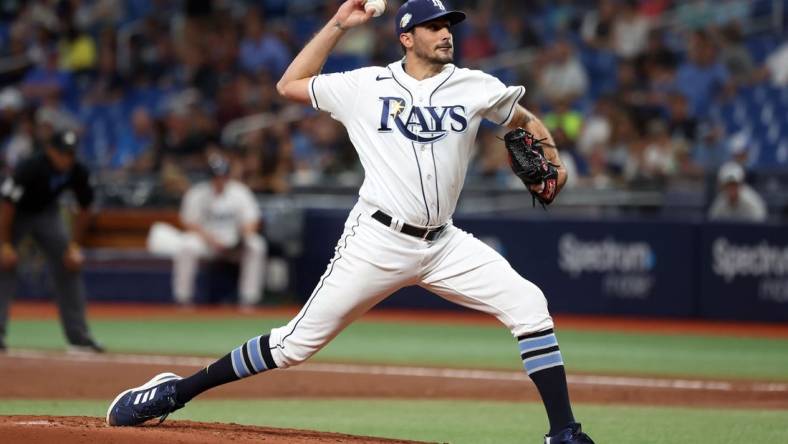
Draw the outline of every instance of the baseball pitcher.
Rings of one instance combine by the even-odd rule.
[[[375,10],[364,8],[364,0],[347,0],[318,34],[298,54],[276,86],[282,96],[327,112],[344,125],[365,170],[365,178],[329,265],[302,310],[288,324],[249,340],[205,369],[185,379],[170,373],[159,374],[143,386],[122,392],[110,406],[106,419],[110,425],[135,425],[156,417],[163,417],[211,387],[273,369],[290,367],[304,362],[360,316],[399,288],[416,284],[454,303],[493,315],[505,325],[517,339],[524,368],[537,387],[544,401],[550,424],[545,443],[592,443],[572,415],[562,357],[542,290],[518,274],[501,255],[451,222],[472,153],[475,136],[483,118],[513,130],[505,138],[514,171],[543,205],[551,203],[566,181],[566,173],[549,132],[533,114],[518,104],[526,90],[521,86],[508,87],[489,74],[452,65],[454,48],[451,27],[465,19],[465,13],[448,9],[441,0],[411,0],[399,7],[394,29],[405,56],[387,66],[369,67],[323,76],[319,71],[334,47],[348,29],[368,22]]]

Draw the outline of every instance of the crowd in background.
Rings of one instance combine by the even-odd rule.
[[[284,193],[296,186],[326,183],[359,184],[363,174],[344,129],[328,115],[285,103],[276,93],[275,84],[296,53],[336,9],[337,2],[318,0],[199,1],[133,0],[34,0],[4,2],[0,10],[0,160],[5,173],[57,129],[73,128],[83,136],[81,158],[107,181],[122,182],[151,176],[172,196],[181,196],[195,176],[204,172],[206,151],[228,150],[234,158],[233,176],[246,182],[257,193]],[[468,20],[454,29],[457,65],[484,68],[507,83],[527,86],[525,105],[541,116],[553,133],[572,174],[570,185],[606,189],[662,189],[675,183],[701,183],[729,159],[736,158],[748,169],[779,170],[788,164],[788,51],[783,24],[778,29],[770,1],[716,0],[672,1],[668,0],[524,1],[477,0],[447,2],[468,12]],[[348,33],[327,63],[325,71],[345,70],[368,64],[386,64],[403,56],[394,34],[393,16],[400,2],[391,0],[387,15]],[[498,128],[485,124],[478,138],[478,156],[469,174],[469,182],[521,188],[509,167]],[[762,105],[753,111],[745,106],[758,91],[771,110],[764,118]]]

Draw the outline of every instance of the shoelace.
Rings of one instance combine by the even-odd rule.
[[[151,419],[159,416],[158,426],[166,419],[169,414],[178,409],[177,403],[173,397],[174,391],[168,387],[162,389],[161,397],[156,400],[151,400],[145,405],[139,408],[139,418]],[[162,415],[157,414],[163,410],[167,411]]]
[[[159,425],[164,422],[171,412],[167,412],[169,413],[166,413],[160,417],[158,422],[154,425],[156,426],[160,426]]]

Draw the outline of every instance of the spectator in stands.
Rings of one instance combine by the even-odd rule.
[[[28,31],[22,23],[18,22],[13,22],[9,27],[9,31],[8,40],[5,44],[0,46],[0,74],[0,85],[8,85],[13,84],[23,79],[26,73],[34,64],[33,58],[29,48],[26,45],[26,34]]]
[[[740,85],[749,84],[755,79],[756,71],[755,63],[752,56],[744,43],[740,25],[736,24],[730,24],[721,29],[720,35],[721,41],[720,60],[730,74],[732,80],[735,84]]]
[[[631,180],[640,174],[639,168],[641,164],[642,148],[642,143],[639,137],[633,118],[628,114],[622,113],[617,115],[613,123],[613,132],[610,146],[605,148],[605,155],[601,156],[606,160],[608,172],[612,178],[625,181]]]
[[[548,101],[553,102],[561,100],[571,102],[587,93],[589,79],[585,68],[575,54],[570,41],[566,38],[561,38],[543,52],[536,64],[539,70],[537,91]]]
[[[707,32],[697,31],[691,37],[688,59],[680,66],[676,75],[676,84],[679,91],[688,99],[693,115],[698,116],[706,115],[713,100],[724,93],[731,94],[733,90],[733,84],[730,80],[730,76],[724,65],[718,60],[717,51]]]
[[[664,32],[660,30],[652,30],[649,34],[646,48],[634,60],[636,70],[639,77],[647,81],[647,94],[645,105],[651,107],[650,114],[646,120],[650,120],[659,115],[663,114],[663,110],[667,105],[667,96],[675,90],[675,77],[678,57],[675,52],[667,46]]]
[[[718,175],[718,183],[721,191],[714,200],[708,213],[709,220],[724,221],[763,222],[767,219],[768,214],[766,206],[762,198],[757,192],[744,182],[744,169],[737,162],[726,162],[720,169]]]
[[[601,147],[597,147],[588,155],[588,178],[583,181],[585,183],[593,189],[601,190],[612,189],[614,185],[614,180],[612,176],[609,172],[609,163],[607,157],[607,151]]]
[[[58,46],[58,51],[60,55],[60,65],[62,69],[71,72],[83,72],[91,70],[95,67],[97,60],[97,50],[95,41],[91,35],[80,30],[76,26],[73,20],[66,19],[64,23],[65,29]]]
[[[244,155],[243,165],[244,169],[243,180],[254,192],[269,193],[281,193],[289,190],[288,178],[292,171],[292,142],[287,123],[278,123],[265,130],[252,131],[246,134],[243,141]]]
[[[116,69],[116,54],[112,46],[105,44],[99,49],[98,64],[96,72],[82,100],[87,105],[116,103],[122,99],[127,86],[124,80]]]
[[[18,261],[17,246],[29,234],[44,254],[56,288],[55,295],[69,348],[76,351],[102,352],[104,348],[91,337],[86,320],[85,308],[86,302],[80,272],[84,259],[80,246],[89,218],[89,210],[95,194],[90,183],[88,170],[76,160],[77,136],[73,130],[55,134],[47,143],[43,153],[30,157],[18,165],[13,175],[5,180],[0,188],[3,201],[0,205],[0,351],[6,347],[4,343],[9,305],[14,293],[15,277],[14,271]],[[65,232],[58,203],[59,195],[67,189],[73,190],[80,209],[73,225],[73,233],[70,239]]]
[[[556,100],[552,109],[543,114],[542,122],[552,131],[560,129],[568,140],[574,142],[578,137],[583,124],[583,115],[578,111],[571,108],[571,104],[566,100]]]
[[[632,123],[638,131],[644,132],[648,121],[655,117],[655,108],[651,101],[651,96],[648,89],[650,86],[648,82],[648,78],[639,76],[634,61],[621,60],[617,67],[617,85],[614,94],[615,99],[622,108],[625,113],[632,119]]]
[[[355,153],[347,137],[346,133],[338,123],[325,113],[321,113],[299,122],[293,135],[293,174],[291,178],[295,184],[304,185],[313,185],[322,178],[324,174],[345,172],[357,165],[353,160]]]
[[[211,98],[215,97],[219,84],[218,74],[208,59],[206,54],[198,47],[185,45],[180,51],[181,59],[180,67],[176,73],[176,78],[178,83],[187,88],[192,88],[199,92],[202,98]]]
[[[205,147],[210,141],[218,139],[218,129],[209,109],[202,103],[199,94],[194,90],[186,90],[172,97],[167,104],[168,111],[164,119],[165,125],[165,146],[162,147],[164,160],[170,160],[177,163],[179,167],[185,171],[195,170],[203,168]]]
[[[668,94],[667,103],[668,127],[670,133],[673,138],[682,139],[687,142],[692,142],[696,139],[698,123],[697,119],[690,114],[689,105],[687,99],[679,93],[674,92]]]
[[[246,309],[259,304],[263,296],[265,263],[267,252],[267,242],[258,233],[260,222],[260,211],[254,196],[248,186],[229,178],[230,164],[225,156],[214,154],[208,159],[212,178],[208,181],[198,183],[191,187],[184,197],[181,206],[181,222],[186,231],[181,237],[179,249],[175,252],[173,274],[173,289],[176,302],[182,305],[193,304],[195,280],[200,258],[240,258],[241,268],[239,279],[239,305]]]
[[[592,111],[586,117],[577,139],[577,146],[578,152],[584,156],[587,156],[597,148],[604,148],[609,144],[613,130],[612,123],[615,119],[614,115],[620,112],[617,107],[612,96],[607,95],[599,98],[595,103]]]
[[[110,168],[129,170],[136,169],[151,161],[157,140],[153,119],[145,108],[139,107],[132,112],[131,119],[131,127],[124,127],[125,130],[119,134],[111,160]]]
[[[636,66],[640,75],[645,75],[647,70],[646,66],[651,65],[657,65],[674,69],[677,65],[678,57],[675,51],[668,46],[666,42],[666,34],[664,30],[660,29],[652,29],[648,35],[646,45],[641,53],[639,53],[635,59]]]
[[[636,0],[625,0],[618,3],[617,13],[612,24],[613,47],[616,54],[620,57],[626,59],[632,59],[643,51],[646,46],[650,26],[647,19],[639,14]]]
[[[728,151],[722,142],[725,132],[723,128],[711,122],[706,122],[698,126],[698,135],[697,140],[691,148],[690,156],[694,164],[712,175],[729,157]]]
[[[174,42],[165,24],[152,17],[144,21],[140,27],[139,32],[130,36],[127,46],[121,45],[120,50],[129,55],[118,60],[125,65],[118,66],[121,73],[126,73],[134,79],[138,85],[152,86],[150,85],[171,86],[174,81],[174,72],[178,65]]]
[[[610,44],[613,25],[616,18],[617,6],[615,0],[600,0],[596,8],[590,8],[585,14],[581,24],[580,32],[584,42],[595,49],[608,48]]]
[[[657,183],[665,183],[667,179],[676,174],[678,168],[676,156],[676,149],[672,140],[666,123],[663,120],[655,119],[649,122],[647,132],[643,154],[641,169],[642,176],[650,181]]]
[[[244,17],[244,36],[240,44],[239,59],[241,68],[248,72],[257,73],[261,71],[267,71],[273,78],[279,78],[289,64],[291,57],[289,49],[276,35],[265,31],[265,26],[262,16],[262,12],[251,8]]]
[[[59,100],[72,86],[72,79],[69,73],[64,71],[59,68],[59,55],[57,51],[53,50],[49,50],[46,54],[43,61],[28,72],[22,82],[21,87],[23,93],[26,99],[31,101],[36,105],[46,101]]]

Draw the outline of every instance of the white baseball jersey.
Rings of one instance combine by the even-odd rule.
[[[455,209],[473,151],[475,137],[483,117],[499,125],[507,125],[514,114],[514,107],[524,94],[525,88],[521,86],[507,87],[496,78],[480,71],[460,68],[448,63],[438,75],[419,81],[404,72],[401,60],[384,67],[367,67],[347,72],[315,76],[310,82],[309,90],[313,108],[328,112],[345,126],[365,171],[365,179],[359,193],[362,199],[409,224],[424,226],[442,225],[450,219]]]
[[[271,330],[268,350],[275,365],[282,369],[303,362],[324,346],[346,326],[399,288],[417,285],[458,304],[496,316],[516,337],[549,330],[553,325],[544,296],[539,288],[519,275],[498,252],[451,223],[472,152],[477,131],[483,117],[503,126],[511,121],[515,106],[524,93],[524,87],[507,87],[493,77],[479,71],[458,68],[449,64],[437,75],[419,82],[404,72],[401,61],[383,67],[371,67],[338,74],[319,75],[309,82],[309,92],[314,108],[329,112],[345,126],[365,170],[365,178],[358,201],[350,213],[332,259],[312,294],[298,315],[287,324]],[[528,372],[563,364],[558,352],[548,356],[528,357],[524,363]],[[402,222],[423,227],[443,225],[438,236],[430,240],[402,230]],[[233,365],[239,378],[255,373],[243,361],[241,347],[234,351]],[[374,216],[380,209],[398,221],[385,222]],[[537,339],[540,347],[553,346],[554,336]],[[523,339],[520,352],[528,352],[532,339]],[[260,346],[244,346],[256,353]]]
[[[240,241],[240,229],[247,224],[257,222],[261,216],[258,205],[251,191],[246,185],[230,179],[226,184],[221,194],[217,194],[210,181],[199,183],[188,190],[182,201],[180,216],[183,221],[189,223],[201,226],[223,244],[229,246],[235,246]]]

